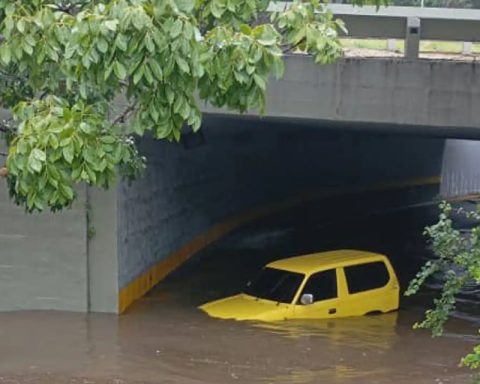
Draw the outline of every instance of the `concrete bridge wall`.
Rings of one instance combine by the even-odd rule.
[[[270,82],[266,116],[273,118],[292,119],[308,119],[364,129],[367,122],[371,128],[384,131],[422,134],[447,137],[480,138],[480,109],[477,104],[480,99],[480,83],[479,68],[477,62],[464,62],[448,60],[407,60],[395,58],[383,58],[367,59],[359,57],[342,59],[331,65],[321,66],[315,64],[310,57],[295,55],[286,58],[286,71],[281,80]],[[226,111],[206,106],[204,111],[222,114]],[[253,110],[246,115],[257,115]]]

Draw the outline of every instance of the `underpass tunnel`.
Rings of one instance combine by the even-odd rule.
[[[11,202],[5,182],[0,195],[0,311],[31,309],[103,312],[121,312],[162,280],[186,261],[205,260],[200,253],[234,240],[242,228],[250,227],[249,238],[270,239],[272,257],[283,257],[302,252],[340,246],[373,247],[361,241],[361,235],[341,236],[347,224],[339,223],[329,237],[338,239],[325,244],[310,241],[325,223],[352,216],[358,217],[347,222],[372,232],[375,225],[360,221],[365,214],[429,202],[439,194],[446,197],[480,192],[480,176],[478,172],[479,142],[458,139],[479,139],[479,109],[475,108],[479,93],[476,66],[471,63],[443,60],[410,60],[346,58],[320,69],[306,55],[285,56],[286,69],[281,81],[271,81],[268,94],[267,117],[239,116],[233,112],[202,105],[203,127],[198,134],[185,133],[180,144],[145,138],[139,140],[140,151],[148,158],[148,166],[144,176],[130,185],[124,183],[105,191],[78,185],[75,204],[62,212],[30,215]],[[273,219],[286,228],[292,227],[293,237],[280,238],[268,233]],[[344,243],[343,238],[358,238],[358,242]],[[376,224],[380,231],[390,226],[386,225]],[[407,221],[416,225],[420,222],[412,218]],[[266,230],[261,236],[261,223]]]
[[[303,234],[309,233],[314,239],[322,223],[344,214],[361,216],[376,211],[382,211],[431,202],[439,193],[446,139],[386,131],[370,130],[366,127],[362,130],[324,126],[312,123],[300,123],[210,115],[206,119],[200,134],[185,134],[180,145],[144,138],[139,144],[142,154],[147,157],[148,167],[144,177],[130,185],[123,183],[117,192],[117,227],[119,310],[121,312],[187,260],[196,255],[210,245],[218,243],[237,228],[251,225],[250,236],[255,237],[255,224],[279,214],[277,222],[288,221],[288,225],[298,226],[296,244],[302,244],[301,248],[284,245],[268,256],[275,258],[287,257],[302,251],[314,251],[318,243],[309,243]],[[329,237],[333,238],[341,232],[344,225],[340,223]],[[368,226],[364,219],[354,225]],[[221,263],[214,267],[222,275]],[[368,247],[367,243],[358,242],[358,246]],[[341,212],[332,207],[341,206]],[[236,263],[232,259],[230,268]]]

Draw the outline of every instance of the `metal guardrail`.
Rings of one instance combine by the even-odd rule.
[[[456,9],[434,8],[404,7],[391,6],[378,9],[373,6],[355,7],[350,5],[332,4],[328,6],[335,16],[344,20],[349,31],[348,36],[354,38],[405,39],[405,53],[408,58],[418,58],[420,40],[455,41],[462,42],[480,42],[480,10],[474,9]],[[281,10],[289,6],[289,2],[277,2],[270,7],[270,11]]]

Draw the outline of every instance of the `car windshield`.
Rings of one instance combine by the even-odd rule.
[[[257,278],[248,284],[244,293],[255,297],[283,303],[291,303],[304,277],[303,274],[282,270],[267,267],[263,269]]]

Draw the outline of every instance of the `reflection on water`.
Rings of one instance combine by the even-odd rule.
[[[283,376],[276,376],[265,378],[263,381],[267,383],[293,383],[297,384],[310,383],[333,383],[349,381],[354,382],[359,382],[360,379],[368,380],[380,376],[388,376],[388,369],[383,367],[374,368],[373,370],[365,371],[360,371],[352,367],[340,363],[334,366],[315,371],[302,369],[294,370]]]
[[[328,343],[329,346],[341,348],[350,346],[353,339],[361,343],[363,348],[379,350],[388,348],[394,343],[397,336],[397,329],[398,311],[386,314],[353,318],[342,318],[326,320],[294,320],[274,322],[260,322],[250,323],[254,326],[274,334],[289,338],[295,339],[307,337],[317,337],[323,339],[321,342]]]
[[[412,324],[420,319],[426,306],[431,304],[434,287],[418,297],[401,303],[400,311],[383,315],[325,320],[295,320],[271,323],[257,323],[225,321],[210,318],[195,308],[201,303],[238,292],[255,272],[268,261],[297,254],[336,248],[358,248],[387,253],[391,258],[404,286],[429,254],[420,235],[422,226],[435,220],[436,211],[428,208],[400,212],[388,216],[362,217],[332,221],[325,227],[318,219],[330,213],[309,206],[305,211],[270,219],[236,232],[209,248],[163,282],[122,316],[40,312],[0,314],[0,383],[24,382],[45,384],[70,383],[171,383],[179,384],[272,383],[410,384],[470,383],[470,371],[458,367],[457,362],[479,341],[478,293],[465,292],[463,306],[449,323],[444,337],[432,339],[426,331],[412,331]],[[72,377],[82,378],[71,382]]]

